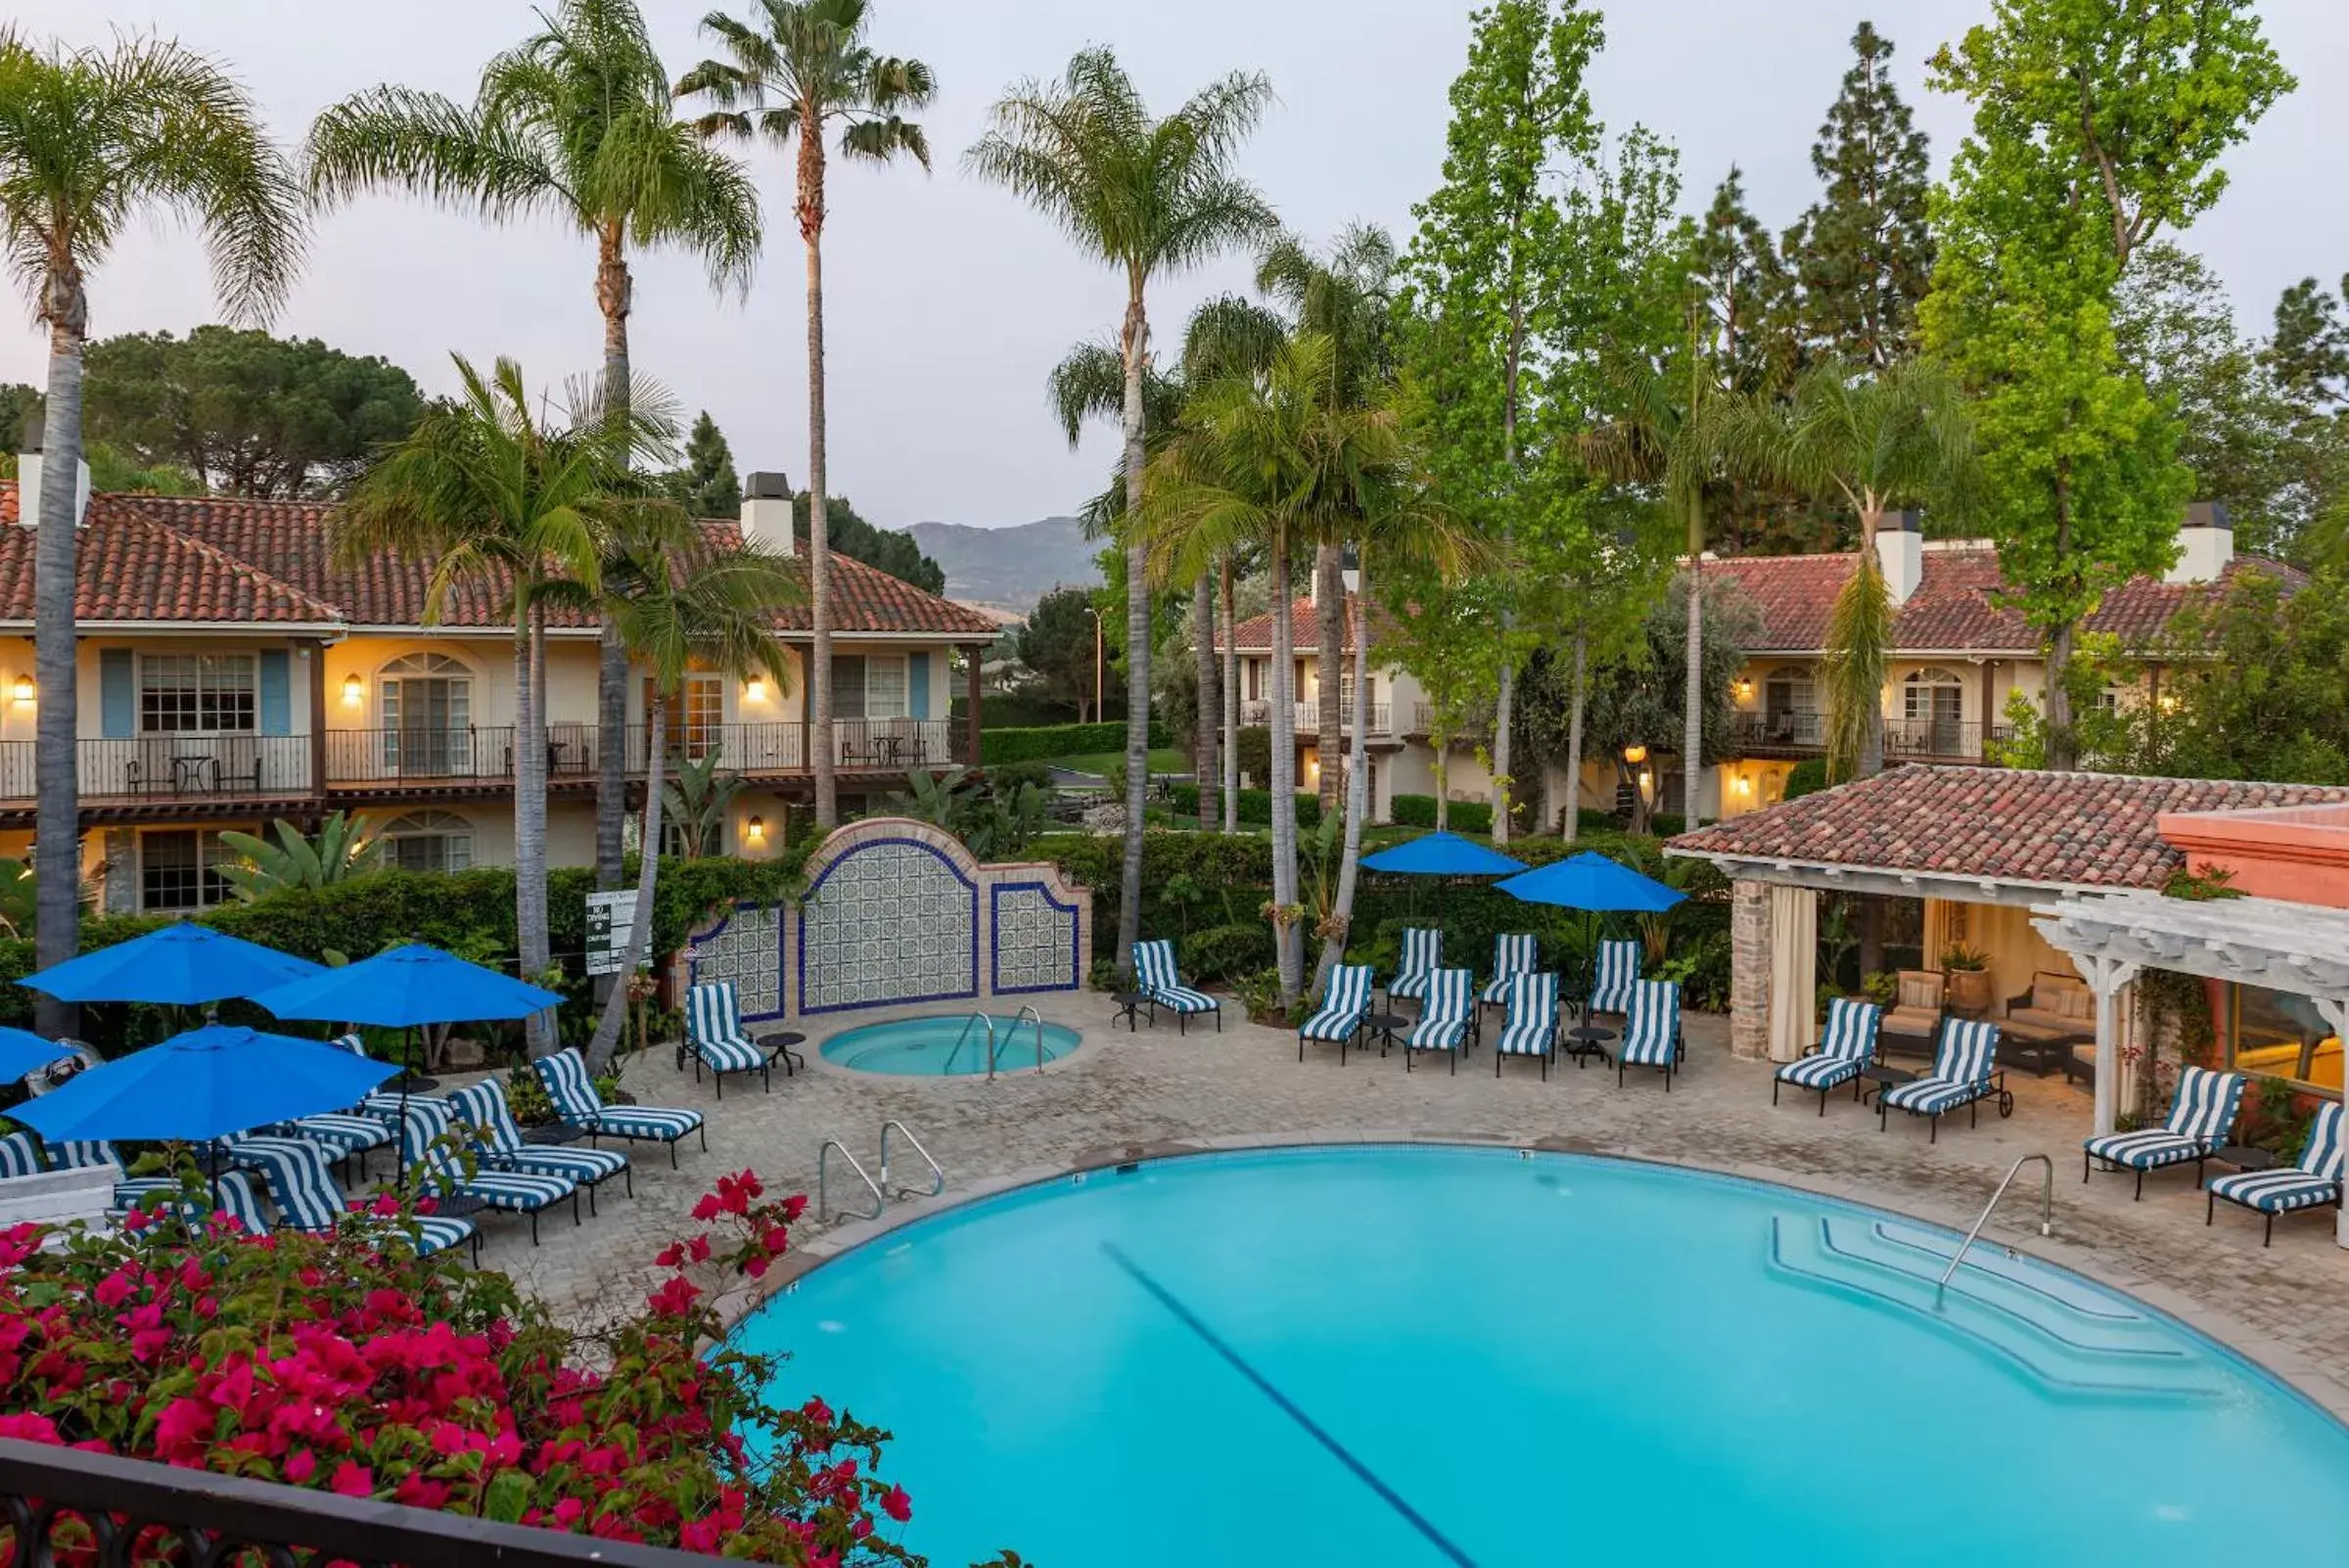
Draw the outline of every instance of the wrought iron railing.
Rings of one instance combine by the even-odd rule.
[[[332,786],[512,780],[516,759],[514,726],[437,726],[331,731],[327,738],[327,780]],[[664,724],[665,767],[716,753],[723,767],[750,774],[804,773],[811,767],[807,725],[797,720]],[[954,725],[948,720],[843,719],[834,723],[839,767],[850,770],[899,772],[915,768],[944,768],[955,761]],[[597,725],[558,723],[547,728],[548,779],[555,782],[595,777],[600,767],[601,733]],[[640,723],[625,730],[624,767],[631,776],[641,776],[648,764],[653,731]]]
[[[1813,711],[1792,710],[1773,713],[1738,715],[1731,723],[1730,740],[1733,745],[1750,752],[1783,751],[1804,754],[1819,752],[1824,748],[1824,715]]]
[[[1299,735],[1308,735],[1317,730],[1319,723],[1319,709],[1317,701],[1300,701],[1293,705],[1295,729]],[[1368,734],[1383,735],[1392,733],[1393,710],[1391,704],[1374,702],[1368,705]],[[1244,701],[1241,706],[1241,720],[1244,725],[1259,726],[1270,723],[1271,704],[1267,700]],[[1353,705],[1349,700],[1342,702],[1339,712],[1339,721],[1342,731],[1351,732],[1353,721]]]
[[[713,1559],[691,1553],[493,1521],[14,1440],[0,1440],[0,1517],[14,1537],[13,1568],[41,1568],[93,1559],[104,1568],[221,1568],[244,1561],[287,1568],[320,1561],[441,1568],[711,1568]]]
[[[196,801],[229,798],[280,799],[307,795],[311,790],[311,743],[308,735],[271,735],[240,732],[159,732],[119,738],[85,738],[77,742],[77,787],[81,798]],[[28,750],[24,795],[33,794]]]

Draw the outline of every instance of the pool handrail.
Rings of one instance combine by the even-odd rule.
[[[938,1076],[949,1076],[963,1046],[967,1041],[974,1025],[984,1026],[987,1034],[988,1047],[989,1077],[992,1077],[995,1042],[991,1017],[983,1011],[975,1011],[967,1020]]]
[[[900,1134],[929,1168],[933,1176],[933,1183],[926,1193],[907,1188],[899,1192],[899,1196],[935,1196],[942,1192],[946,1182],[946,1174],[943,1167],[903,1123],[894,1119],[885,1122],[881,1127],[879,1171],[881,1187],[888,1188],[890,1181],[890,1136],[893,1130]]]
[[[1936,1308],[1941,1304],[1948,1283],[1978,1237],[1998,1205],[2024,1167],[2037,1160],[2046,1168],[2043,1185],[2043,1209],[2040,1232],[2043,1236],[2051,1236],[2051,1211],[2053,1165],[2050,1157],[2043,1151],[2020,1156],[2012,1165],[1951,1260],[1936,1285]]]
[[[886,1210],[887,1198],[856,1159],[838,1139],[827,1139],[819,1150],[819,1169],[817,1214],[819,1222],[828,1217],[828,1159],[831,1152],[837,1149],[874,1199],[873,1210],[856,1218],[876,1219]]]
[[[1032,1004],[1024,1004],[1007,1028],[1003,1044],[1007,1047],[1015,1042],[1017,1027],[1021,1021],[1033,1021],[1036,1033],[1036,1070],[1039,1075],[1043,1070],[1045,1060],[1044,1049],[1043,1022],[1037,1009]],[[992,1043],[990,1024],[990,1042],[988,1077],[991,1080],[995,1072],[997,1053]]]

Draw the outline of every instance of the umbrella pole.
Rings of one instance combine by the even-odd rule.
[[[411,1083],[414,1079],[413,1060],[414,1025],[403,1028],[402,1073],[400,1079],[398,1125],[395,1142],[395,1183],[404,1179],[405,1133],[407,1103]]]
[[[208,1170],[208,1180],[215,1213],[221,1206],[221,1195],[219,1181],[219,1144],[216,1136],[207,1139],[207,1162]]]

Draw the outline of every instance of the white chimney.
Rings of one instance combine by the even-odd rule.
[[[1919,512],[1911,510],[1883,513],[1875,537],[1879,566],[1886,579],[1891,601],[1895,606],[1903,605],[1914,594],[1921,582],[1923,553]]]
[[[2216,582],[2234,558],[2232,525],[2227,509],[2222,503],[2198,502],[2189,504],[2178,532],[2179,556],[2163,579],[2172,585]]]
[[[745,537],[762,544],[782,556],[796,554],[792,492],[787,477],[781,473],[756,472],[749,475],[744,484],[740,523]]]
[[[38,416],[27,416],[19,460],[19,525],[30,529],[38,526],[44,464],[41,452],[42,429]],[[86,460],[77,463],[73,519],[77,528],[86,521],[91,490],[91,474]]]

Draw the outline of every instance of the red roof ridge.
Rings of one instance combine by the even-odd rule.
[[[347,622],[347,614],[341,608],[261,568],[204,539],[188,533],[146,514],[134,503],[151,497],[110,491],[105,497],[110,511],[136,525],[160,534],[180,548],[186,548],[295,601],[318,611],[322,621]],[[93,494],[91,505],[94,511],[99,498]]]

